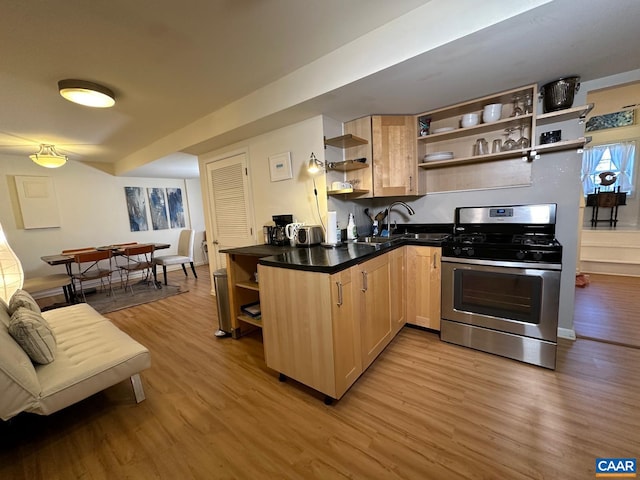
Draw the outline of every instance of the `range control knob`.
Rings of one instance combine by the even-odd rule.
[[[462,252],[461,248],[459,247],[454,247],[453,252],[455,256],[459,256]]]
[[[473,247],[468,247],[466,250],[466,252],[467,256],[471,257],[472,256],[475,254],[475,251]]]
[[[524,259],[526,254],[525,251],[524,251],[521,250],[516,253],[516,257],[518,260],[522,260]]]
[[[543,255],[542,252],[538,251],[534,251],[533,254],[533,259],[537,261],[539,261],[541,260]]]

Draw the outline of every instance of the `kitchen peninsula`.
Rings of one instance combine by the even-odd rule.
[[[407,273],[406,257],[408,249],[423,249],[438,252],[433,258],[439,258],[440,242],[406,236],[375,244],[347,243],[338,248],[311,247],[305,248],[258,245],[227,250],[231,306],[237,327],[242,330],[244,322],[262,328],[266,365],[280,374],[280,380],[291,378],[324,394],[326,403],[339,399],[384,349],[408,320],[406,315]],[[259,321],[245,317],[238,309],[241,304],[260,301],[261,317]],[[252,280],[257,269],[259,284]],[[439,313],[439,295],[430,298],[438,302],[437,309]],[[435,279],[439,293],[439,274]],[[430,276],[432,272],[419,272]],[[240,330],[234,337],[240,337]]]

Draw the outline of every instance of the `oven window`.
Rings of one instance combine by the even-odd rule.
[[[542,288],[542,277],[535,276],[455,269],[454,308],[461,311],[520,321],[533,324],[540,324]]]

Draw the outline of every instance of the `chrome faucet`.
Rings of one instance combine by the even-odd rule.
[[[391,203],[387,209],[387,228],[388,236],[391,237],[391,212],[392,208],[396,205],[400,205],[404,206],[409,214],[414,216],[415,212],[412,207],[404,202],[400,201],[396,201]]]

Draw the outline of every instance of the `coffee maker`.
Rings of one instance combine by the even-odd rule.
[[[289,245],[289,240],[286,235],[286,225],[293,222],[293,215],[273,215],[272,219],[275,225],[271,231],[271,245],[282,246]]]

